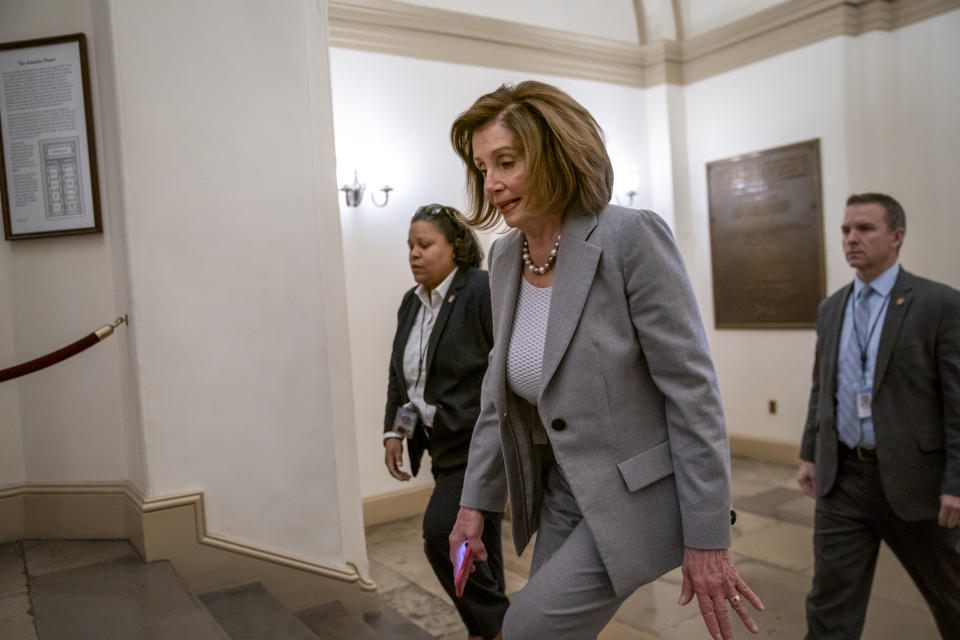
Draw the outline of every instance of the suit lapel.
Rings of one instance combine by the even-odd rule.
[[[844,316],[847,302],[853,290],[852,281],[846,288],[844,294],[837,297],[837,303],[829,306],[825,309],[824,328],[825,328],[823,353],[826,360],[827,370],[830,374],[829,378],[831,386],[830,397],[834,398],[837,392],[839,352]]]
[[[490,364],[496,383],[492,388],[500,395],[496,401],[497,406],[503,407],[505,400],[502,394],[506,387],[506,354],[510,340],[519,285],[521,266],[521,250],[522,236],[519,231],[513,230],[496,242],[496,256],[491,255],[490,271],[493,319],[495,329],[494,344],[503,346],[492,350],[493,358]]]
[[[462,267],[458,269],[442,303],[429,340],[424,372],[430,371],[439,340],[443,332],[460,292],[466,280],[469,267]]]
[[[911,275],[902,268],[891,291],[878,347],[873,386],[873,393],[875,397],[883,380],[895,344],[904,319],[912,300],[912,290]]]
[[[554,374],[568,347],[581,316],[585,302],[594,279],[601,252],[601,248],[586,241],[597,224],[596,214],[573,210],[569,213],[563,227],[554,278],[542,367],[540,391],[541,396]]]
[[[411,293],[401,315],[398,323],[397,338],[394,344],[394,349],[392,361],[397,379],[403,381],[403,389],[404,397],[407,401],[406,382],[405,376],[403,368],[404,353],[408,339],[418,312],[421,306],[419,299],[415,294]]]

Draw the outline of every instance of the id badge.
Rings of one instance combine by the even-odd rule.
[[[870,390],[868,390],[857,394],[857,407],[858,415],[859,419],[872,418],[872,413],[871,405],[872,401],[872,394]]]

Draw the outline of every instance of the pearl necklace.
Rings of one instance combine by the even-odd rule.
[[[532,262],[529,251],[528,239],[524,238],[522,250],[522,257],[525,267],[532,272],[538,275],[543,275],[553,267],[556,261],[560,242],[560,235],[558,235],[550,254],[543,266],[538,267]]]

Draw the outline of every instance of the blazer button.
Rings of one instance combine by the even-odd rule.
[[[566,422],[562,419],[558,418],[551,421],[551,426],[554,430],[558,431],[562,431],[567,427]]]

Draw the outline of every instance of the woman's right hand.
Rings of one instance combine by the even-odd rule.
[[[401,438],[389,437],[384,440],[385,458],[384,457],[385,464],[391,476],[400,481],[410,481],[411,475],[400,469],[403,462],[403,447]]]
[[[459,511],[451,533],[448,538],[451,563],[456,567],[456,556],[461,544],[466,541],[471,549],[474,561],[487,561],[487,553],[481,539],[484,523],[484,517],[480,511],[462,506]],[[474,571],[472,565],[469,571]]]

